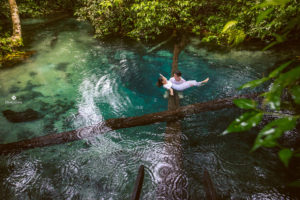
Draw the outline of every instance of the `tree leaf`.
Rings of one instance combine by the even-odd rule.
[[[296,81],[300,78],[300,66],[299,66],[295,68],[294,68],[287,72],[280,75],[279,78],[276,79],[271,87],[270,91],[265,93],[264,105],[265,104],[269,104],[270,108],[278,110],[280,108],[281,100],[281,94],[283,89],[289,85],[293,84]]]
[[[296,157],[300,157],[300,153],[296,153],[292,156]]]
[[[257,24],[258,24],[268,16],[274,9],[275,8],[270,8],[260,13],[257,18],[256,23]]]
[[[282,35],[274,33],[271,35],[275,36],[277,42],[280,43],[284,42],[286,39],[285,35]]]
[[[288,184],[288,186],[295,187],[300,187],[300,179],[298,180],[297,180]]]
[[[235,132],[239,132],[246,131],[257,125],[262,119],[263,115],[261,112],[254,111],[250,111],[243,114],[234,120],[222,134],[224,135],[228,133]]]
[[[283,88],[283,86],[279,85],[275,85],[273,84],[270,91],[265,93],[265,97],[263,101],[263,102],[264,105],[268,104],[269,105],[271,109],[275,110],[279,110],[281,103],[281,96]]]
[[[284,118],[280,118],[273,121],[267,124],[259,133],[256,139],[251,151],[255,151],[258,148],[262,146],[267,147],[273,147],[277,145],[277,139],[282,136],[282,135],[285,131],[293,129],[296,125],[297,118],[295,117],[286,117]]]
[[[238,23],[238,21],[234,20],[227,22],[222,31],[222,33],[226,32],[226,31]]]
[[[255,109],[256,107],[256,102],[254,100],[248,99],[236,99],[234,100],[235,106],[236,104],[239,108],[246,109]]]
[[[271,43],[262,49],[262,51],[265,51],[275,45],[279,43],[278,41],[275,41]]]
[[[298,85],[294,86],[293,89],[292,87],[290,91],[292,95],[293,100],[294,98],[295,103],[300,104],[300,86]]]
[[[271,78],[265,77],[263,77],[263,78],[251,81],[247,83],[246,83],[237,89],[240,89],[238,90],[251,87],[252,88],[256,87],[261,84],[270,79]]]
[[[289,61],[281,65],[270,73],[268,77],[271,78],[273,78],[279,75],[279,73],[293,62],[292,60],[290,61]]]
[[[280,159],[286,167],[288,167],[289,161],[293,154],[293,153],[290,149],[286,148],[281,150],[280,150],[278,154],[279,154],[279,157]]]
[[[278,6],[283,6],[291,0],[265,0],[264,2],[260,4],[260,7],[266,7],[271,5],[272,6],[276,6],[280,5]]]

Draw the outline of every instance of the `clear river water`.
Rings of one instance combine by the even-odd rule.
[[[220,136],[229,123],[242,112],[237,107],[217,111],[207,112],[188,117],[181,121],[182,133],[180,145],[182,149],[181,172],[170,180],[162,184],[161,177],[169,175],[166,169],[178,164],[172,161],[172,151],[166,151],[165,132],[166,124],[162,123],[113,131],[75,142],[24,151],[20,153],[0,156],[0,199],[130,199],[133,189],[139,166],[145,165],[145,177],[141,199],[156,199],[158,188],[168,188],[166,199],[204,199],[203,170],[207,169],[218,194],[225,199],[295,199],[283,185],[291,178],[278,158],[276,151],[264,149],[249,153],[255,138],[255,131]],[[43,25],[47,19],[34,20],[30,19],[23,21],[25,43],[29,50],[38,51],[33,57],[18,66],[0,70],[0,102],[1,110],[23,111],[29,108],[36,110],[44,116],[40,119],[28,122],[14,123],[9,121],[0,112],[0,144],[13,142],[53,133],[57,133],[95,124],[106,119],[140,115],[167,110],[167,100],[163,98],[164,90],[155,85],[159,72],[169,77],[171,71],[173,43],[150,53],[146,52],[152,47],[136,42],[118,38],[102,41],[93,38],[93,29],[88,23],[79,22],[72,18],[67,18],[56,22]],[[186,80],[202,80],[209,76],[210,80],[205,86],[185,90],[181,104],[185,105],[241,94],[236,88],[248,81],[261,77],[282,57],[275,52],[255,50],[233,50],[225,52],[209,51],[200,47],[198,40],[192,38],[191,42],[179,55],[179,68]],[[13,104],[7,101],[18,102]]]

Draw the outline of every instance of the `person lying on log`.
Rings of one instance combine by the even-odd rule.
[[[175,71],[173,75],[173,77],[172,77],[168,80],[172,82],[172,84],[177,84],[175,85],[181,84],[185,82],[186,82],[186,80],[182,78],[182,73],[179,71]],[[183,94],[181,90],[179,93],[178,91],[178,96],[181,100],[183,98]],[[168,94],[167,95],[167,91],[164,96],[166,98]]]
[[[160,76],[158,79],[157,86],[159,87],[163,86],[166,89],[170,91],[170,95],[173,96],[173,89],[175,89],[177,91],[182,91],[191,87],[196,86],[200,86],[204,83],[208,82],[209,78],[206,78],[205,80],[198,82],[196,80],[192,80],[186,81],[180,77],[180,79],[177,79],[179,83],[180,84],[173,84],[171,81],[172,77],[169,82],[161,73]],[[175,81],[177,80],[174,77]],[[181,73],[180,74],[181,76]]]

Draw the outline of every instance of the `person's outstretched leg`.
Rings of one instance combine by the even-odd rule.
[[[178,84],[174,84],[173,83],[172,88],[178,91],[182,91],[189,88],[194,86],[198,86],[202,85],[202,84],[207,82],[209,80],[208,78],[203,81],[199,82],[198,82],[195,80],[191,80],[183,82],[185,83]]]

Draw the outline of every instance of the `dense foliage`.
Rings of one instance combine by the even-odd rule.
[[[32,17],[39,17],[51,14],[58,11],[69,11],[73,12],[77,5],[77,1],[67,0],[47,0],[43,1],[35,0],[17,0],[18,10],[21,18]],[[10,20],[11,20],[10,11],[8,0],[0,0],[0,61],[6,57],[10,57],[21,52],[15,50],[19,48],[18,47],[22,46],[22,40],[16,42],[11,39],[12,30]]]
[[[300,63],[297,58],[284,63],[271,72],[268,76],[260,79],[251,81],[241,86],[240,89],[250,88],[254,88],[263,84],[263,83],[271,81],[270,89],[261,95],[263,98],[262,105],[253,100],[247,99],[239,99],[234,102],[237,106],[248,111],[234,120],[222,134],[227,134],[233,132],[239,132],[246,131],[260,124],[264,116],[271,116],[275,119],[270,121],[259,131],[251,151],[254,151],[261,147],[266,147],[271,148],[275,147],[279,148],[278,155],[285,166],[288,167],[291,157],[300,157],[300,147],[283,146],[278,140],[286,131],[290,131],[295,129],[299,123],[300,117]],[[295,27],[300,26],[296,22],[300,19],[294,18],[297,19],[286,23],[287,25],[281,29],[282,34],[275,34],[276,40],[263,49],[267,49],[277,44],[285,41],[291,33]],[[257,23],[265,19],[274,8],[273,7],[277,5],[274,4],[262,14],[257,17]],[[300,187],[300,177],[296,180],[289,185]],[[286,2],[282,1],[278,1],[283,7]],[[226,25],[232,24],[232,22],[228,22]]]
[[[166,0],[159,1],[155,0],[82,0],[82,6],[77,10],[76,14],[79,18],[91,21],[96,30],[96,36],[101,37],[113,34],[118,34],[124,36],[128,36],[139,39],[145,39],[154,38],[160,34],[169,32],[174,30],[179,31],[191,32],[197,34],[203,33],[205,37],[204,41],[209,41],[217,39],[222,44],[222,37],[226,37],[227,44],[237,44],[242,41],[246,36],[266,40],[274,38],[274,33],[280,33],[284,27],[285,29],[288,23],[292,21],[295,23],[300,22],[299,17],[300,9],[298,0],[269,0],[264,3],[261,1],[233,0],[213,0],[209,1],[203,0],[192,0],[188,1],[182,0],[174,0],[170,1]],[[235,29],[228,29],[226,33],[223,28],[228,21],[235,21]],[[293,26],[294,30],[300,28]],[[237,35],[239,39],[235,39]]]
[[[264,40],[275,40],[270,46],[280,42],[286,39],[299,39],[298,31],[300,22],[300,8],[298,0],[260,0],[256,1],[238,0],[159,0],[79,0],[75,1],[69,0],[47,0],[43,1],[33,0],[17,0],[21,19],[25,17],[35,17],[47,15],[57,11],[66,10],[73,12],[80,19],[89,20],[95,28],[95,36],[101,38],[112,35],[116,35],[135,38],[136,39],[151,40],[162,34],[170,34],[175,31],[180,32],[192,33],[198,35],[202,35],[202,41],[218,43],[220,45],[237,45],[242,42],[247,38],[258,38]],[[9,35],[12,30],[4,30],[3,26],[0,22],[1,55],[10,51],[9,39],[4,35]],[[8,2],[7,0],[0,0],[0,18],[9,21],[10,17]],[[282,35],[283,29],[288,29],[295,34]],[[223,26],[228,22],[230,22],[226,28]]]

